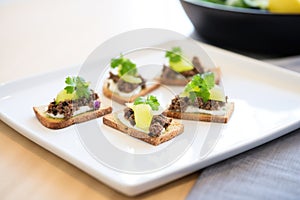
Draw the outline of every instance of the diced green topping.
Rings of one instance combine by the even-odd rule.
[[[192,64],[188,62],[186,58],[183,57],[181,48],[179,47],[173,47],[171,51],[167,51],[165,55],[166,58],[169,58],[169,64],[170,68],[177,72],[182,72],[191,70],[194,68]]]
[[[159,110],[159,108],[160,104],[155,96],[151,95],[147,96],[146,98],[144,97],[138,97],[136,100],[135,98],[134,105],[144,104],[148,104],[154,112],[155,111]]]
[[[185,86],[183,94],[187,96],[194,102],[197,97],[198,97],[202,98],[204,102],[207,102],[210,98],[210,89],[212,89],[214,87],[215,83],[214,79],[214,75],[212,72],[208,72],[203,74],[198,74],[194,75],[191,81]]]

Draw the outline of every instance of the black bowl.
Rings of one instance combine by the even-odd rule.
[[[275,14],[264,10],[241,8],[227,6],[206,2],[199,0],[181,0],[181,3],[185,11],[201,37],[213,44],[224,48],[235,49],[255,53],[269,55],[291,55],[300,54],[300,15],[294,14]]]

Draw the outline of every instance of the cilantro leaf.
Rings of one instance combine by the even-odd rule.
[[[135,76],[137,73],[137,71],[136,64],[132,63],[129,59],[125,59],[121,65],[122,66],[119,70],[119,72],[121,76],[127,73],[127,74]]]
[[[139,97],[135,99],[134,104],[135,105],[141,104],[145,104],[145,99],[141,97]]]
[[[76,77],[67,77],[65,81],[65,82],[67,85],[64,89],[66,90],[68,94],[72,94],[75,90],[76,84]]]
[[[73,94],[71,93],[75,92],[77,97],[79,98],[84,97],[88,98],[90,96],[91,92],[89,88],[89,83],[85,81],[82,77],[77,76],[75,77],[67,77],[65,81],[65,83],[68,85],[63,89],[69,94]]]
[[[202,75],[202,79],[203,77],[205,84],[206,82],[207,87],[209,90],[213,88],[215,84],[215,80],[214,73],[210,72],[208,72],[203,74]]]
[[[167,51],[165,55],[166,58],[169,58],[169,62],[173,62],[176,63],[181,61],[182,55],[182,51],[180,47],[173,47],[171,51]]]
[[[152,110],[156,110],[156,112],[159,108],[160,104],[155,96],[150,95],[150,96],[147,97],[146,103],[149,104],[152,109]]]
[[[73,78],[71,77],[67,77],[65,81],[66,84],[74,86],[75,85],[74,76]]]
[[[76,77],[76,93],[78,97],[87,97],[87,99],[90,95],[89,83],[84,80],[84,79],[80,77]]]
[[[151,95],[147,96],[147,98],[142,97],[138,97],[136,100],[135,98],[134,105],[143,104],[148,104],[151,108],[151,109],[155,111],[159,110],[159,108],[160,104],[155,96]]]
[[[126,74],[130,75],[135,76],[137,75],[137,71],[136,64],[132,63],[129,59],[123,57],[123,55],[121,55],[120,58],[113,58],[111,61],[111,67],[114,68],[118,68],[118,72],[120,77]]]
[[[67,92],[67,94],[72,94],[74,91],[75,87],[71,86],[67,86],[64,88]]]
[[[120,64],[121,66],[121,64],[123,60],[123,58],[117,58],[119,59],[114,58],[112,59],[111,60],[111,67],[114,68],[118,67]]]
[[[207,102],[209,100],[210,96],[210,89],[214,87],[215,83],[214,78],[214,74],[211,72],[207,72],[209,73],[199,74],[195,75],[189,83],[185,86],[184,93],[185,93],[189,94],[189,98],[194,102],[197,97],[198,97],[202,98],[204,102]]]

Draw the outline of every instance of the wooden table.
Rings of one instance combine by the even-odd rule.
[[[119,193],[103,184],[79,169],[70,164],[44,149],[21,135],[1,121],[0,122],[0,199],[56,199],[131,199]],[[197,179],[199,172],[188,176],[136,197],[134,199],[184,199]]]
[[[36,74],[52,71],[64,67],[81,64],[93,50],[104,41],[112,36],[122,32],[138,28],[146,28],[151,27],[171,29],[187,35],[193,31],[193,27],[181,8],[180,3],[174,0],[130,1],[115,0],[111,1],[50,1],[27,0],[29,1],[6,1],[0,2],[0,84],[6,82]],[[0,120],[0,199],[126,199],[129,198],[113,190],[77,168],[56,156],[24,137]],[[141,195],[135,198],[142,199],[183,199],[188,193],[198,177],[199,173],[193,174]]]

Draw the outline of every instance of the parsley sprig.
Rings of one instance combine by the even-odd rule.
[[[165,55],[166,58],[169,58],[169,61],[172,62],[176,63],[181,61],[182,57],[182,51],[180,47],[173,47],[171,51],[167,51]]]
[[[137,75],[137,71],[136,64],[135,64],[128,59],[123,57],[123,55],[121,55],[120,58],[113,58],[111,61],[111,67],[114,68],[118,68],[118,72],[120,77],[126,74],[130,75],[135,76]]]
[[[197,97],[201,97],[205,103],[206,102],[209,100],[210,96],[210,89],[212,89],[213,88],[215,84],[214,75],[212,72],[208,72],[203,74],[198,74],[194,76],[193,77],[191,81],[185,86],[184,93],[188,94],[193,103]]]
[[[138,97],[136,100],[135,98],[134,105],[143,104],[148,104],[151,108],[151,109],[155,111],[159,110],[159,108],[160,104],[155,96],[151,95],[147,96],[146,98],[144,97]]]
[[[74,91],[76,94],[77,98],[81,98],[84,97],[88,98],[90,96],[91,92],[89,88],[89,83],[85,81],[82,77],[76,76],[72,77],[67,77],[65,81],[65,82],[67,85],[64,89],[68,94],[72,94]]]

